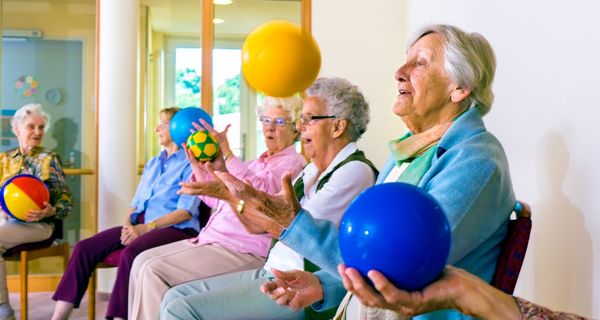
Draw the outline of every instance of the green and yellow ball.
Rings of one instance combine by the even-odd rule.
[[[215,159],[217,155],[219,150],[219,146],[216,138],[211,134],[207,131],[201,130],[190,135],[187,141],[187,147],[193,154],[197,160],[202,162],[209,161]]]

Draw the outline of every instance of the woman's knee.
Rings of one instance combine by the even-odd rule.
[[[167,307],[170,303],[186,296],[185,295],[182,291],[179,290],[178,286],[174,287],[170,288],[165,294],[162,300],[161,305],[161,310],[163,307]]]
[[[166,294],[161,305],[161,307],[159,315],[159,319],[203,319],[195,311],[191,304],[182,296],[177,297],[171,296],[172,300],[167,300],[167,296]]]

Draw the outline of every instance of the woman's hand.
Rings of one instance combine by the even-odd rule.
[[[272,272],[276,278],[266,283],[261,286],[261,291],[278,304],[282,306],[286,306],[294,311],[305,308],[316,302],[323,300],[323,289],[317,276],[309,272],[295,270],[284,272],[272,268]]]
[[[121,244],[125,246],[129,245],[130,243],[140,236],[148,232],[149,230],[147,225],[145,224],[136,224],[138,225],[128,226],[126,225],[122,227],[121,235],[120,240],[121,240]]]
[[[219,145],[220,150],[222,150],[222,153],[226,155],[232,153],[228,142],[227,133],[231,125],[229,123],[223,131],[219,132],[214,129],[208,122],[203,119],[199,119],[201,125],[194,122],[192,124],[196,130],[206,130],[216,138]]]
[[[338,271],[342,278],[344,287],[355,295],[364,306],[388,309],[407,316],[412,316],[442,309],[454,308],[468,315],[489,319],[519,319],[520,315],[518,307],[514,299],[489,285],[477,277],[463,270],[447,266],[441,277],[420,291],[408,292],[400,289],[395,286],[380,272],[373,270],[369,271],[368,276],[375,286],[376,290],[370,286],[356,269],[346,267],[342,263],[338,267]]]
[[[56,209],[51,205],[47,202],[44,202],[44,208],[40,210],[29,210],[24,219],[28,222],[36,222],[48,217],[54,216],[56,213]]]
[[[238,199],[234,197],[227,187],[215,172],[211,163],[207,162],[198,166],[202,168],[204,173],[205,179],[193,182],[180,182],[181,189],[177,191],[178,194],[195,195],[204,195],[227,201],[231,203],[237,203]]]
[[[288,227],[301,207],[296,197],[291,181],[291,172],[287,171],[282,177],[282,190],[279,194],[273,195],[257,190],[251,185],[241,181],[229,173],[221,172],[216,172],[217,176],[223,181],[231,193],[237,198],[245,201],[245,205],[253,207],[254,209],[272,219],[282,227]],[[278,237],[275,233],[273,236]]]

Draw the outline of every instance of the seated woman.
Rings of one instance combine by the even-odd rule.
[[[375,182],[377,171],[371,163],[357,147],[356,142],[366,130],[369,119],[369,107],[361,92],[347,80],[339,78],[320,78],[307,90],[301,120],[297,125],[302,137],[305,152],[313,161],[306,166],[294,184],[295,193],[304,208],[309,208],[316,218],[325,219],[337,227],[346,208],[357,195]],[[242,272],[234,273],[180,285],[171,289],[164,298],[161,308],[160,319],[182,318],[191,319],[304,319],[303,311],[297,312],[273,304],[260,293],[259,288],[272,275],[269,270],[275,268],[286,270],[307,268],[312,271],[314,266],[301,255],[279,241],[270,250],[266,264],[263,268]],[[245,212],[241,201],[238,205],[241,216],[252,215],[251,211]],[[281,234],[281,229],[274,225],[272,233],[276,238]],[[185,192],[194,193],[192,185]],[[234,198],[231,205],[235,205],[238,199]]]
[[[0,319],[14,319],[13,311],[9,303],[4,262],[2,255],[6,250],[21,244],[46,240],[52,235],[55,220],[62,220],[70,213],[72,206],[72,199],[57,155],[44,149],[41,145],[43,138],[49,127],[50,117],[39,104],[27,104],[16,111],[11,121],[12,131],[17,138],[19,146],[15,149],[0,153],[0,185],[4,184],[8,179],[18,174],[31,174],[41,179],[49,189],[50,199],[43,209],[29,211],[24,222],[9,218],[4,212],[0,212],[0,216],[4,216],[5,222],[0,224]]]
[[[205,196],[200,198],[214,210],[206,226],[193,241],[180,241],[145,252],[137,258],[134,263],[130,286],[129,319],[156,319],[164,293],[172,286],[189,281],[226,273],[255,269],[263,265],[271,240],[271,235],[254,226],[242,224],[228,202]],[[299,97],[279,98],[266,97],[263,104],[257,108],[257,115],[263,125],[263,132],[267,149],[258,159],[245,163],[232,154],[226,135],[227,128],[222,132],[216,132],[207,122],[202,122],[218,140],[223,157],[218,157],[211,164],[221,170],[225,170],[240,178],[250,182],[255,187],[266,192],[275,193],[281,189],[280,176],[287,171],[297,174],[305,164],[304,158],[296,152],[294,143],[299,135],[294,126],[302,102]],[[209,172],[190,155],[187,155],[194,171],[193,180],[206,181],[211,179]]]
[[[160,111],[160,121],[156,127],[159,142],[164,149],[146,164],[138,187],[129,209],[125,214],[123,226],[114,227],[103,231],[87,239],[79,241],[75,246],[66,270],[52,298],[57,301],[52,319],[67,319],[72,309],[78,307],[86,290],[89,278],[97,265],[113,252],[123,249],[118,265],[117,275],[106,313],[106,318],[127,318],[127,301],[129,277],[132,263],[136,256],[145,250],[172,242],[196,236],[199,230],[198,209],[200,202],[196,197],[178,195],[179,183],[188,180],[192,171],[184,150],[179,148],[172,140],[169,131],[170,120],[179,108],[165,108]]]
[[[493,97],[491,85],[495,70],[495,61],[492,48],[481,35],[465,32],[455,27],[444,25],[432,25],[419,30],[410,39],[406,62],[396,72],[398,95],[392,109],[408,127],[409,133],[388,144],[392,155],[383,168],[377,183],[400,181],[417,185],[432,195],[440,204],[448,218],[452,234],[452,242],[448,263],[467,270],[486,281],[491,280],[500,250],[499,244],[505,238],[509,216],[516,204],[504,150],[496,138],[486,130],[482,118],[491,108]],[[279,240],[306,257],[324,270],[316,272],[310,286],[299,288],[299,281],[285,281],[289,290],[275,292],[272,298],[282,304],[301,308],[313,303],[312,308],[325,310],[338,304],[346,293],[335,268],[342,262],[338,246],[336,225],[313,218],[307,210],[295,210],[298,206],[292,196],[277,198],[255,192],[247,185],[223,173],[221,176],[234,194],[287,229]],[[445,318],[454,319],[467,317],[455,311],[447,310],[421,316],[417,319]]]

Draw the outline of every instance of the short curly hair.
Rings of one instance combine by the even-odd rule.
[[[308,97],[317,97],[326,102],[330,114],[334,115],[339,119],[346,119],[349,123],[349,132],[352,141],[357,141],[366,132],[368,124],[370,120],[369,109],[369,105],[359,88],[347,80],[339,77],[326,78],[322,77],[317,79],[306,91]]]
[[[22,125],[26,118],[31,115],[38,115],[42,117],[45,121],[44,132],[47,132],[50,126],[50,122],[51,118],[49,114],[43,110],[40,104],[31,103],[23,106],[16,111],[10,122],[13,133],[17,134],[15,130],[18,126]]]
[[[274,107],[278,107],[285,111],[288,115],[292,123],[296,123],[297,120],[301,111],[303,102],[301,98],[297,96],[293,96],[280,98],[276,97],[266,96],[261,104],[256,107],[256,113],[257,117],[264,116],[268,108]]]

